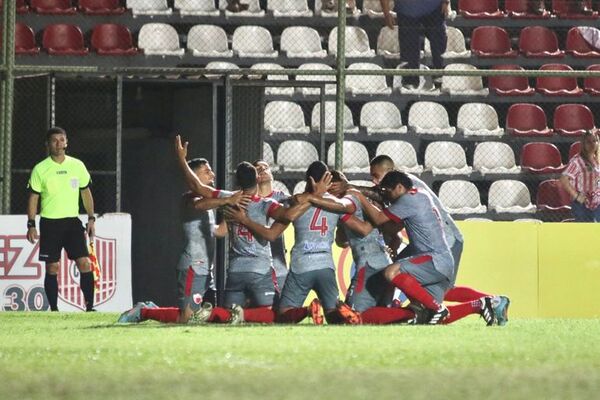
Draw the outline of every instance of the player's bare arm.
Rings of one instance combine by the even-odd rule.
[[[194,209],[199,210],[210,210],[229,205],[244,208],[248,205],[251,200],[252,196],[245,194],[241,191],[236,191],[233,195],[229,197],[219,198],[211,198],[197,197],[192,200],[192,205]]]
[[[207,185],[203,184],[194,172],[189,166],[186,159],[188,151],[189,142],[182,143],[180,135],[176,135],[175,140],[175,150],[178,160],[178,164],[184,175],[185,180],[190,190],[199,195],[206,198],[213,198],[213,193],[217,190]]]
[[[391,220],[382,212],[382,210],[372,204],[360,191],[353,189],[349,189],[348,192],[354,195],[361,203],[363,210],[371,222],[376,226],[380,226]]]
[[[226,207],[223,212],[227,221],[234,221],[247,227],[254,235],[262,238],[268,241],[273,241],[279,238],[289,224],[287,223],[276,221],[269,227],[256,222],[249,218],[245,210],[234,207]]]
[[[304,214],[310,207],[311,203],[307,201],[308,197],[303,197],[294,198],[290,207],[279,207],[271,211],[269,216],[277,221],[285,223],[289,223],[294,221]]]
[[[224,221],[217,225],[216,226],[214,232],[215,237],[220,238],[227,236],[228,232],[228,226],[226,222]]]
[[[89,187],[81,190],[81,195],[83,204],[88,216],[88,220],[86,226],[86,232],[89,238],[95,237],[95,224],[94,207],[94,203],[91,191]]]
[[[340,229],[336,229],[335,244],[339,247],[345,248],[349,246],[349,242],[345,233],[344,229]],[[339,228],[339,224],[338,227]]]
[[[38,204],[40,195],[37,193],[30,192],[27,205],[27,215],[28,221],[34,221],[37,213]],[[28,226],[27,233],[27,240],[33,244],[39,237],[34,223],[33,226]]]

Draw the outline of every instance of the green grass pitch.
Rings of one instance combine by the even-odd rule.
[[[164,325],[153,322],[122,326],[114,324],[118,314],[100,313],[7,313],[0,313],[0,399],[187,399],[369,399],[592,399],[600,398],[600,320],[536,320],[514,319],[505,327],[486,327],[482,320],[472,317],[450,326],[360,326],[313,326],[308,324],[295,326],[186,326]]]

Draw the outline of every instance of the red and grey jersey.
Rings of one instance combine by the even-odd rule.
[[[415,254],[426,254],[432,256],[434,266],[438,271],[446,276],[451,280],[453,276],[454,266],[454,260],[446,241],[440,213],[431,196],[417,188],[413,188],[399,198],[382,211],[391,219],[396,222],[403,222],[410,242],[415,250]]]
[[[597,163],[591,164],[587,162],[577,153],[569,162],[563,174],[563,175],[567,176],[577,192],[583,193],[586,197],[585,206],[590,209],[594,209],[600,206],[600,164]]]

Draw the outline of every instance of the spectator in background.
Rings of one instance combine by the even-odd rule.
[[[445,18],[449,11],[449,0],[396,0],[394,10],[397,15],[399,41],[401,52],[401,60],[406,62],[406,69],[419,69],[419,64],[422,36],[428,37],[431,45],[433,69],[443,69],[443,63],[442,54],[446,51],[447,41]],[[384,15],[385,23],[388,28],[393,29],[394,21],[390,11],[389,0],[380,0]],[[419,84],[419,76],[403,76],[403,86],[407,89],[416,89]]]
[[[572,205],[572,212],[576,222],[600,222],[600,155],[598,131],[587,131],[583,136],[581,142],[581,151],[571,159],[568,164],[560,179],[565,189],[571,196],[573,200]]]

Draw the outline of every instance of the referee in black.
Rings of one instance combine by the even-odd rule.
[[[39,260],[46,263],[46,271],[44,288],[52,311],[58,311],[57,303],[58,297],[58,274],[62,249],[66,249],[69,259],[74,260],[80,272],[80,285],[86,304],[86,311],[93,311],[94,295],[94,282],[85,234],[91,239],[95,233],[94,201],[89,186],[91,182],[90,175],[82,161],[65,154],[68,142],[66,131],[58,126],[48,129],[46,140],[49,156],[34,167],[28,185],[30,193],[27,208],[27,240],[33,244],[38,237],[35,219],[38,207],[38,201],[41,199]],[[87,228],[84,228],[79,218],[79,201],[80,193],[88,218]]]

